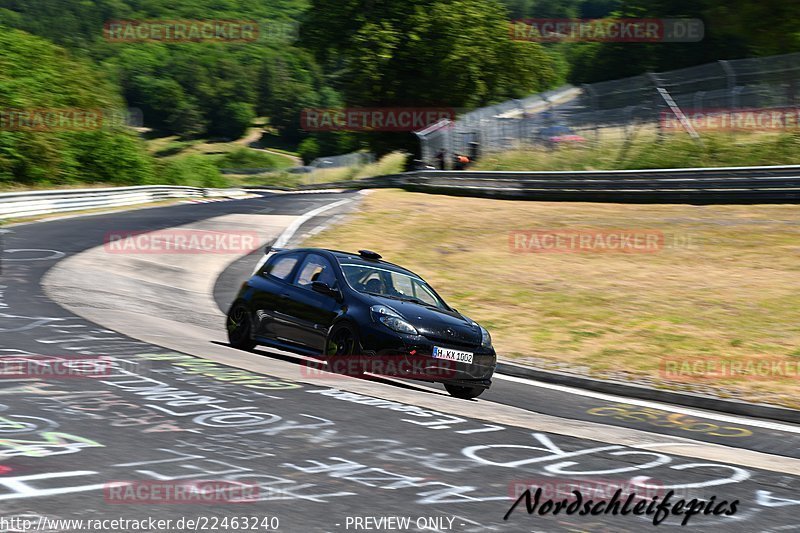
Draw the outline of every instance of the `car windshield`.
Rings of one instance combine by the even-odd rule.
[[[409,301],[424,305],[441,309],[450,310],[447,305],[421,278],[401,272],[378,266],[359,264],[341,264],[343,272],[348,283],[353,289],[363,293],[372,294],[405,301]]]

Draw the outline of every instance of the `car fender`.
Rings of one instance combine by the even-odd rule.
[[[329,337],[334,328],[338,326],[343,324],[348,326],[358,334],[359,330],[355,321],[350,318],[344,311],[341,311],[326,332],[326,341]]]

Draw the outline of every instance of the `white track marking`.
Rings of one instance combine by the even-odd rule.
[[[285,246],[303,224],[326,211],[353,201],[353,199],[344,199],[309,211],[300,216],[281,233],[272,246],[274,248],[280,248]],[[263,266],[267,259],[267,255],[264,255],[259,261],[253,272],[253,276]]]
[[[800,434],[800,427],[792,425],[706,411],[702,411],[675,405],[651,401],[641,400],[580,389],[559,385],[546,383],[534,380],[499,374],[496,373],[493,378],[567,393],[592,398],[608,401],[658,409],[675,413],[679,413],[695,417],[736,424],[791,433]]]

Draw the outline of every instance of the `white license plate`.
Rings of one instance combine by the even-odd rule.
[[[473,353],[438,347],[433,347],[433,357],[436,358],[471,364],[473,361]]]

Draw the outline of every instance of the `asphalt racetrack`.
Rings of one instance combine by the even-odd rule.
[[[648,497],[674,491],[673,499],[738,502],[735,514],[699,513],[680,526],[685,514],[668,515],[658,528],[662,530],[789,531],[800,529],[798,426],[590,394],[498,375],[491,390],[474,402],[450,398],[440,386],[375,377],[356,379],[306,369],[302,356],[263,349],[244,353],[225,346],[223,311],[262,255],[134,257],[108,253],[103,244],[108,231],[148,232],[170,228],[211,229],[223,226],[254,228],[269,243],[305,213],[339,202],[337,206],[301,224],[297,236],[357,206],[358,193],[325,194],[267,194],[256,199],[138,210],[14,226],[4,235],[0,289],[0,356],[111,357],[111,372],[94,378],[21,377],[0,379],[0,531],[22,531],[19,520],[29,520],[30,531],[433,531],[644,531],[654,527],[652,515],[527,513],[523,502],[504,520],[522,489],[533,486],[555,493],[570,485],[590,489],[623,486]],[[155,491],[187,481],[249,489],[247,501],[228,501],[219,493],[210,501],[171,501]]]

